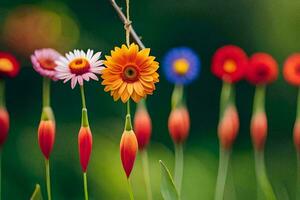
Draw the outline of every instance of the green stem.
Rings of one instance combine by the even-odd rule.
[[[82,125],[83,127],[87,127],[89,126],[88,115],[86,104],[85,96],[84,87],[83,85],[81,86],[80,87],[82,102]]]
[[[6,107],[5,102],[5,84],[4,80],[0,80],[0,107]]]
[[[220,119],[222,119],[223,115],[224,112],[228,105],[233,104],[234,104],[234,100],[235,96],[234,91],[234,86],[232,84],[225,82],[223,82],[222,91],[221,89],[220,104]]]
[[[0,149],[0,200],[2,199],[2,149]]]
[[[183,152],[183,145],[181,144],[175,144],[175,170],[174,179],[175,185],[177,189],[179,195],[179,197],[181,193],[181,189],[183,174],[184,157]]]
[[[264,158],[264,152],[255,150],[255,165],[257,180],[260,188],[259,188],[266,200],[276,200],[276,197],[273,190],[266,173],[265,163]]]
[[[48,200],[51,200],[51,186],[50,171],[50,167],[49,160],[47,159],[45,159],[46,175],[46,180],[47,190]]]
[[[48,107],[50,107],[50,86],[51,82],[49,78],[44,77],[43,80],[43,108]]]
[[[228,168],[230,157],[231,152],[228,150],[226,150],[221,147],[220,148],[220,153],[219,164],[217,180],[215,192],[215,200],[223,200],[224,198],[224,194],[226,182],[228,170]]]
[[[300,119],[300,86],[298,89],[297,103],[297,116],[296,114],[297,119]]]
[[[88,194],[87,179],[87,174],[85,171],[83,174],[84,188],[85,200],[88,200]]]
[[[130,198],[130,200],[134,200],[134,197],[132,188],[131,183],[129,178],[127,179],[128,187],[128,191]]]
[[[144,150],[139,153],[141,153],[142,165],[144,176],[144,178],[146,189],[148,200],[152,200],[152,196],[151,183],[150,179],[149,168],[148,157],[147,150]]]
[[[134,128],[132,128],[130,109],[130,100],[128,100],[127,103],[127,113],[125,123],[125,129],[126,131],[130,131]]]
[[[258,85],[255,90],[254,100],[253,109],[253,113],[261,112],[265,112],[265,97],[266,89],[265,85]]]
[[[184,89],[183,85],[180,85],[176,84],[173,91],[171,99],[171,103],[172,109],[173,109],[179,106],[183,103]]]

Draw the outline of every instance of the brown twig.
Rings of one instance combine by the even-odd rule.
[[[124,24],[125,28],[129,26],[130,26],[130,33],[132,37],[135,41],[140,47],[140,48],[144,49],[145,47],[145,46],[138,35],[137,34],[132,26],[132,22],[127,20],[126,16],[124,14],[121,9],[117,4],[115,1],[116,0],[109,0],[114,8],[118,14],[120,18],[120,19]]]

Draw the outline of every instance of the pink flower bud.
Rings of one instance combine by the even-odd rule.
[[[174,143],[179,144],[184,142],[188,136],[190,127],[190,119],[188,111],[186,107],[178,107],[180,108],[175,108],[171,113],[169,117],[168,124],[169,131],[170,135],[172,138]]]
[[[224,112],[223,116],[219,124],[218,129],[218,134],[220,142],[222,147],[226,149],[230,149],[232,146],[232,145],[236,138],[239,128],[239,119],[237,111],[235,107],[233,106],[229,106]]]
[[[294,144],[298,152],[299,151],[300,153],[300,119],[297,119],[294,126]]]
[[[89,162],[92,149],[92,135],[91,131],[89,127],[84,127],[82,126],[79,132],[78,137],[78,146],[79,152],[80,162],[82,169],[83,172],[86,172]]]
[[[137,111],[134,118],[134,131],[136,135],[138,143],[138,146],[139,150],[142,150],[146,148],[150,140],[151,135],[152,127],[151,119],[146,109],[142,108],[141,108],[137,110]]]
[[[54,145],[55,139],[55,122],[51,120],[42,120],[39,125],[38,132],[38,140],[40,148],[42,152],[46,159],[49,159],[51,153]]]
[[[9,121],[9,115],[6,109],[2,107],[1,109],[0,107],[0,146],[2,146],[6,140],[6,139],[8,135],[9,127],[10,122],[9,124],[10,119]]]
[[[267,134],[267,118],[265,112],[257,112],[259,113],[255,113],[251,121],[251,135],[253,144],[256,150],[262,150],[264,147]]]
[[[132,130],[131,131],[127,131],[125,130],[122,135],[122,137],[120,143],[120,151],[121,159],[124,171],[125,171],[127,177],[128,179],[130,175],[133,168],[136,157],[137,152],[138,148],[138,144],[136,136]]]

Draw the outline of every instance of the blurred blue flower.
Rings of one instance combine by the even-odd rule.
[[[165,75],[168,80],[169,81],[176,84],[180,84],[184,85],[188,84],[198,77],[200,70],[200,64],[201,66],[200,60],[196,53],[191,49],[187,47],[177,47],[179,48],[174,48],[169,51],[165,56],[163,62],[163,68]]]

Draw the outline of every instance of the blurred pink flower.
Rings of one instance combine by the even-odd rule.
[[[31,59],[33,66],[34,69],[41,75],[49,78],[55,81],[58,80],[55,78],[56,72],[55,67],[57,67],[55,60],[56,60],[61,56],[56,50],[48,48],[49,49],[43,49],[35,50],[34,54],[32,56],[31,54]]]
[[[94,74],[100,74],[101,72],[104,68],[102,65],[102,60],[99,60],[101,55],[101,52],[97,52],[95,55],[93,52],[94,51],[89,49],[86,54],[83,50],[75,50],[72,52],[66,53],[65,57],[61,57],[56,61],[57,67],[55,68],[57,72],[56,77],[57,79],[64,80],[64,84],[65,83],[70,80],[71,80],[71,88],[74,89],[77,83],[78,82],[81,86],[83,85],[83,81],[89,81],[90,78],[94,80],[98,80],[98,77]]]

